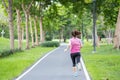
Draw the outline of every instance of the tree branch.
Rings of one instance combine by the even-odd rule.
[[[8,8],[4,0],[2,0],[2,2],[7,12],[8,12]]]
[[[29,6],[28,9],[29,10],[32,5],[32,4],[34,0],[32,0],[32,1]]]
[[[22,4],[22,8],[25,13],[25,8],[23,2]]]

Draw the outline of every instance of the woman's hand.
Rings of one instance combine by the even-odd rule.
[[[70,46],[69,44],[65,50],[64,48],[64,52],[66,52],[69,48],[70,50]]]
[[[68,49],[64,49],[64,52],[68,51],[66,50]]]

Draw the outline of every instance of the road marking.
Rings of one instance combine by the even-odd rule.
[[[83,67],[83,70],[85,74],[87,80],[91,80],[91,79],[86,68],[83,60],[81,56],[81,63]]]
[[[19,80],[32,70],[37,64],[38,66],[38,62],[39,63],[45,58],[53,52],[59,48],[61,47],[59,47],[51,51],[44,56],[35,63],[35,64],[22,74],[16,79],[14,80]]]

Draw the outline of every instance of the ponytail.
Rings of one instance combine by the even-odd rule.
[[[76,37],[76,36],[81,34],[81,32],[74,30],[76,31],[72,31],[72,36],[75,37]]]

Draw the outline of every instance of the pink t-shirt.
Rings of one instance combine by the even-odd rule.
[[[80,52],[80,48],[82,45],[82,43],[80,39],[78,38],[73,38],[75,37],[71,38],[69,43],[70,45],[70,49],[71,53],[73,53]]]

